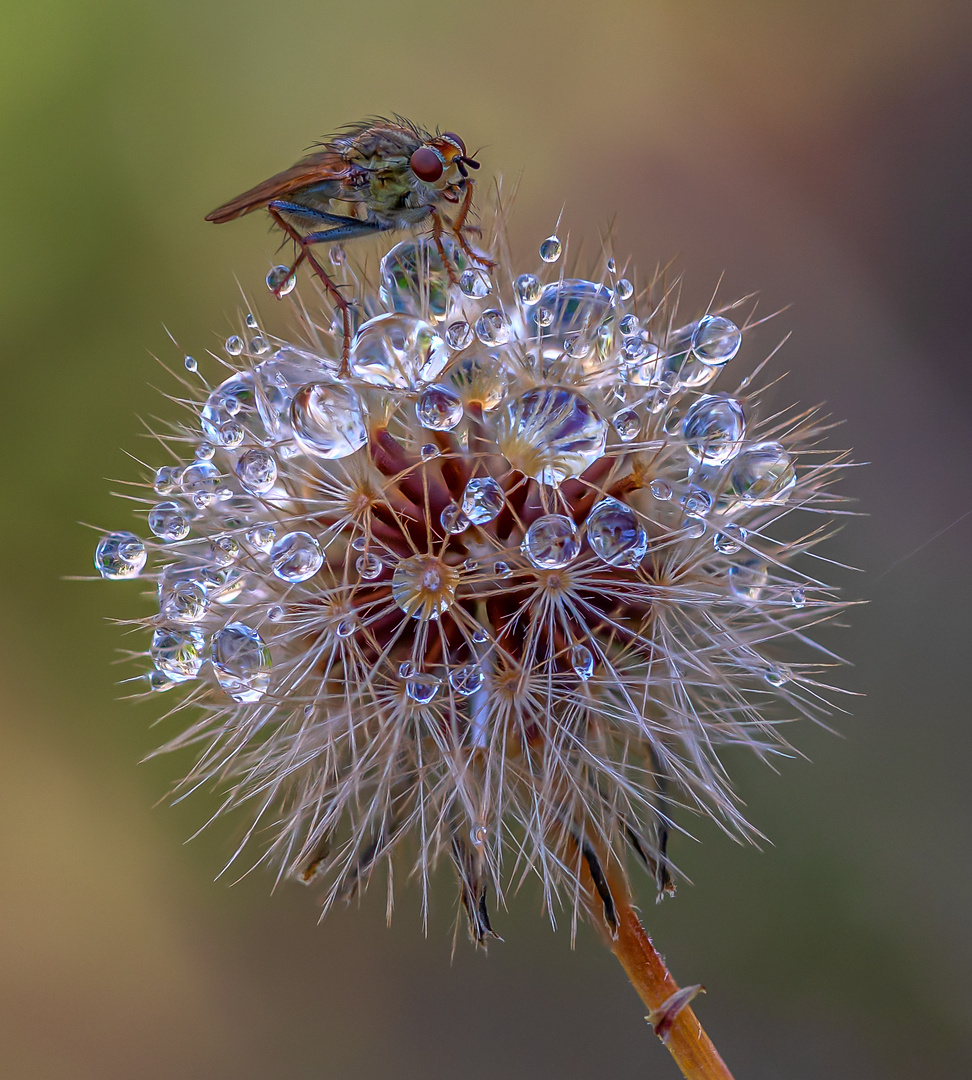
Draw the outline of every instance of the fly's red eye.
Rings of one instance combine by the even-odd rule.
[[[457,134],[450,132],[445,132],[442,137],[452,141],[459,147],[461,156],[466,157],[466,148],[464,142]]]
[[[421,180],[427,183],[432,183],[438,180],[442,176],[444,169],[443,163],[439,156],[429,147],[423,146],[414,151],[410,159],[410,166],[414,174]]]

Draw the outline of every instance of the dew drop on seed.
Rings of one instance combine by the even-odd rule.
[[[375,579],[381,574],[383,567],[383,562],[378,556],[372,553],[365,553],[358,557],[355,564],[356,569],[362,580],[370,581]]]
[[[421,447],[420,454],[422,460],[427,461],[440,456],[440,449],[434,444],[425,444]]]
[[[673,490],[671,484],[664,480],[660,479],[656,479],[651,481],[649,488],[651,494],[656,500],[663,501],[670,501],[673,496]]]
[[[499,483],[490,477],[478,477],[470,480],[465,487],[461,504],[461,511],[472,524],[480,525],[492,520],[499,514],[505,504],[505,495]]]
[[[191,372],[196,372],[198,369],[197,361],[191,356],[187,355],[184,360],[185,369]]]
[[[624,442],[633,441],[639,435],[641,423],[640,418],[634,409],[623,409],[613,416],[612,423],[620,439]]]
[[[382,258],[379,269],[380,297],[387,309],[421,317],[430,317],[440,322],[449,310],[450,274],[433,240],[421,238],[405,240],[396,245]],[[441,242],[450,262],[460,271],[466,266],[466,257],[456,243],[447,237],[442,237]]]
[[[463,403],[451,388],[438,384],[433,384],[424,390],[415,405],[416,418],[423,428],[434,430],[450,430],[458,425],[463,416]]]
[[[437,329],[427,322],[412,315],[396,312],[376,316],[361,325],[350,347],[351,366],[356,375],[363,381],[379,387],[406,390],[414,390],[435,380],[449,361],[449,350]]]
[[[103,578],[114,580],[137,577],[145,565],[147,554],[143,541],[133,533],[125,531],[111,532],[102,537],[96,548],[94,559],[95,566]]]
[[[255,355],[264,355],[270,351],[270,345],[266,338],[261,335],[257,335],[250,340],[249,345],[249,352]]]
[[[629,300],[633,294],[634,290],[632,283],[627,278],[622,278],[617,282],[616,293],[619,299],[623,301]]]
[[[466,321],[457,321],[450,324],[446,329],[445,338],[449,347],[454,350],[461,350],[466,348],[472,343],[474,335],[472,327]]]
[[[479,664],[475,663],[462,666],[449,674],[449,682],[456,696],[467,697],[475,693],[482,685],[484,681],[484,672]]]
[[[571,667],[576,675],[585,682],[591,678],[594,668],[594,658],[590,650],[584,644],[576,644],[570,648],[569,656]]]
[[[504,560],[496,560],[493,565],[493,572],[498,578],[502,579],[509,576],[511,573],[510,565]]]
[[[169,495],[178,491],[181,487],[182,467],[163,466],[156,470],[153,480],[153,490],[160,495]]]
[[[550,263],[556,262],[561,257],[562,251],[562,244],[559,238],[555,235],[551,235],[542,242],[539,249],[540,258],[545,262]]]
[[[296,274],[291,272],[290,267],[281,264],[273,267],[267,275],[266,282],[268,289],[277,296],[281,298],[293,291],[296,285]]]
[[[160,616],[167,621],[185,624],[199,622],[209,610],[209,599],[203,582],[191,576],[186,577],[178,574],[163,573],[158,589]]]
[[[231,420],[221,425],[217,434],[217,440],[219,444],[225,448],[233,449],[241,445],[245,436],[244,428],[235,420]]]
[[[496,309],[487,309],[477,320],[475,326],[475,333],[479,340],[485,345],[493,347],[505,345],[509,342],[512,334],[512,328],[509,320],[503,311]]]
[[[366,550],[369,542],[367,536],[358,536],[353,539],[351,543],[352,549],[359,552],[362,552]]]
[[[248,312],[245,317],[245,324],[249,329],[254,330],[258,328],[258,323],[256,317],[250,312]]]
[[[255,391],[253,377],[249,371],[243,371],[230,376],[210,393],[200,413],[200,427],[208,440],[218,441],[220,428],[226,423],[233,420],[247,426],[256,416]]]
[[[680,503],[686,516],[696,518],[704,517],[712,510],[713,499],[710,493],[701,487],[691,487],[681,496]]]
[[[695,458],[706,465],[722,465],[737,455],[742,447],[745,433],[745,422],[742,405],[733,398],[721,395],[702,395],[687,409],[681,426],[686,448]]]
[[[355,633],[357,626],[357,621],[353,618],[346,618],[339,621],[335,629],[337,637],[344,639],[350,637]]]
[[[580,550],[580,538],[574,523],[565,516],[557,514],[549,514],[536,519],[528,529],[522,545],[523,554],[536,567],[542,569],[554,569],[564,567],[576,557]]]
[[[214,634],[211,642],[212,665],[220,686],[233,699],[240,702],[254,702],[261,699],[269,688],[271,665],[270,652],[259,633],[254,629],[242,623],[231,623]]]
[[[598,558],[609,565],[628,568],[633,568],[639,565],[647,550],[648,538],[634,511],[621,501],[608,497],[599,501],[593,508],[588,516],[586,525],[588,542]]]
[[[766,442],[747,447],[736,456],[730,474],[729,495],[746,504],[759,505],[783,502],[795,486],[797,479],[795,469],[788,453],[778,442]]]
[[[367,443],[367,433],[361,403],[357,394],[351,387],[329,382],[315,382],[301,388],[295,395],[291,404],[290,422],[297,442],[303,452],[326,459],[340,459],[350,456]]]
[[[515,287],[518,298],[522,304],[529,306],[533,305],[539,300],[542,289],[542,284],[539,278],[534,274],[526,273],[521,275],[516,279]]]
[[[215,448],[210,442],[202,442],[195,448],[194,455],[195,462],[201,462],[211,461],[215,455]]]
[[[539,307],[535,313],[534,318],[537,325],[544,328],[549,327],[553,321],[554,317],[553,313],[549,308],[543,307]]]
[[[276,529],[274,525],[268,522],[263,522],[255,525],[245,533],[245,538],[250,545],[261,551],[270,551],[276,538]]]
[[[477,299],[484,298],[492,292],[492,283],[486,271],[480,268],[469,268],[461,273],[459,277],[459,286],[461,291],[465,296]]]
[[[239,458],[235,467],[236,473],[243,487],[252,494],[260,495],[265,494],[273,488],[277,478],[277,464],[273,454],[268,450],[257,448],[248,451]]]
[[[177,629],[161,627],[154,630],[150,651],[150,655],[157,670],[172,682],[184,682],[196,678],[202,665],[205,646],[205,640],[201,632],[195,629]]]
[[[692,336],[691,343],[692,354],[703,364],[708,366],[721,367],[734,357],[740,348],[742,337],[740,330],[732,321],[723,317],[710,315],[700,319]]]
[[[729,522],[722,526],[722,530],[713,536],[713,548],[721,554],[735,554],[741,549],[742,543],[748,534],[745,529],[733,522]]]
[[[761,598],[769,578],[768,568],[762,560],[754,557],[746,559],[729,567],[727,578],[730,593],[739,599],[747,601],[757,601]]]
[[[768,666],[763,673],[763,678],[770,686],[779,687],[789,681],[789,672],[783,667],[779,665]]]
[[[488,641],[488,634],[481,626],[472,634],[472,641],[478,644],[482,644]]]
[[[461,507],[456,502],[450,502],[442,511],[440,515],[440,523],[445,532],[449,534],[455,534],[463,532],[470,524],[469,520],[463,512]]]
[[[219,484],[219,470],[209,460],[197,460],[183,470],[182,479],[182,485],[185,492],[192,498],[195,505],[199,507],[205,507],[213,501]]]
[[[189,534],[190,524],[181,507],[177,503],[170,501],[158,503],[148,512],[148,526],[153,535],[165,541],[178,541],[183,539]]]
[[[419,704],[427,704],[435,697],[439,689],[439,681],[427,675],[417,674],[408,679],[406,683],[406,693],[409,698]]]
[[[224,342],[224,348],[227,353],[232,356],[238,356],[243,352],[244,344],[242,338],[236,335],[232,335]]]
[[[690,519],[683,524],[681,531],[682,535],[691,539],[697,539],[703,536],[705,532],[705,525],[703,521],[698,519]]]
[[[622,335],[627,336],[632,336],[638,334],[641,329],[639,321],[635,315],[631,314],[627,314],[620,320],[619,329]]]
[[[274,574],[279,578],[289,583],[303,582],[314,576],[320,569],[323,563],[323,555],[318,541],[308,533],[301,531],[295,531],[286,534],[276,541],[270,551],[271,565]]]
[[[792,592],[790,598],[791,603],[794,608],[801,609],[806,606],[806,594],[804,588],[795,588]]]

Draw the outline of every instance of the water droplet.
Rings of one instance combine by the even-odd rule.
[[[381,387],[405,390],[413,390],[433,381],[441,373],[449,359],[449,351],[444,341],[430,324],[413,316],[402,313],[378,315],[364,323],[356,334],[351,346],[351,365],[356,375],[363,381]]]
[[[288,346],[277,350],[271,357],[261,362],[254,370],[253,375],[256,394],[256,406],[266,431],[278,439],[287,439],[291,436],[290,411],[294,396],[301,387],[319,381],[327,381],[335,376],[338,370],[336,362],[323,359],[312,354]]]
[[[636,411],[632,409],[623,409],[614,415],[612,423],[621,440],[625,442],[633,441],[640,433],[641,421]]]
[[[713,503],[712,495],[704,489],[699,487],[691,487],[680,497],[680,503],[686,516],[698,518],[704,517],[711,511]]]
[[[154,670],[146,676],[150,692],[163,692],[171,689],[177,684],[168,679],[162,672]]]
[[[217,440],[220,445],[226,448],[236,448],[243,442],[245,435],[243,427],[237,421],[233,420],[225,423],[220,427],[217,436]]]
[[[570,648],[569,657],[571,666],[576,675],[585,682],[591,678],[594,668],[594,658],[590,650],[584,644],[576,644]]]
[[[290,267],[281,264],[273,267],[266,276],[267,288],[279,298],[289,294],[296,285],[296,274],[291,272]]]
[[[442,527],[447,534],[457,534],[463,532],[471,523],[457,503],[451,501],[442,511],[440,515],[440,522]]]
[[[157,670],[173,682],[183,682],[196,678],[202,665],[205,642],[203,635],[197,629],[176,629],[161,627],[154,630],[150,651],[151,658]]]
[[[472,343],[474,335],[473,330],[469,323],[464,321],[457,321],[450,324],[446,331],[446,341],[450,348],[458,351],[466,348]]]
[[[471,298],[480,299],[490,294],[492,290],[492,283],[485,270],[478,268],[470,268],[461,273],[459,279],[459,286],[462,293]]]
[[[746,530],[735,523],[729,522],[722,526],[722,530],[713,536],[713,548],[721,554],[734,554],[740,550],[742,543],[748,534]]]
[[[661,362],[657,346],[644,340],[638,337],[644,349],[642,356],[636,361],[627,363],[627,379],[633,385],[642,387],[657,386]]]
[[[268,450],[257,448],[248,451],[239,458],[235,467],[236,474],[244,488],[251,493],[259,495],[265,494],[273,488],[277,478],[277,464],[273,454]]]
[[[488,641],[488,634],[482,627],[478,627],[472,636],[472,640],[478,644],[482,644]]]
[[[455,599],[455,592],[459,579],[459,571],[454,567],[448,566],[435,556],[419,554],[401,561],[395,569],[392,579],[393,597],[400,608],[410,617],[424,621],[435,620],[452,605]]]
[[[480,525],[492,520],[499,514],[505,504],[505,495],[499,483],[490,477],[472,478],[465,487],[461,505],[462,512],[471,524]]]
[[[151,532],[160,539],[167,541],[176,541],[184,539],[190,531],[190,524],[181,507],[175,502],[168,501],[157,504],[148,512],[148,525]]]
[[[555,485],[569,477],[579,476],[603,454],[606,445],[607,425],[586,398],[571,390],[561,387],[544,386],[529,390],[511,401],[500,416],[497,427],[497,440],[502,451],[513,467],[545,484]]]
[[[409,698],[419,704],[425,704],[431,701],[436,695],[439,689],[439,680],[424,674],[412,676],[406,683],[406,693]]]
[[[95,566],[103,578],[114,580],[137,577],[146,563],[147,555],[143,541],[133,533],[125,531],[111,532],[102,537],[96,548],[94,559]]]
[[[270,351],[270,345],[266,338],[261,335],[257,335],[250,340],[249,345],[249,350],[252,354],[259,355],[264,355]]]
[[[638,318],[632,314],[627,314],[620,320],[619,327],[621,334],[627,336],[632,336],[640,333],[641,328]]]
[[[551,235],[540,244],[539,253],[542,260],[549,263],[555,262],[561,257],[562,251],[562,243],[556,235]]]
[[[512,334],[512,328],[509,320],[503,311],[496,309],[488,309],[482,313],[475,325],[475,331],[478,338],[485,346],[503,346],[509,341]]]
[[[215,455],[215,449],[213,445],[207,442],[202,442],[195,448],[194,455],[194,461],[199,462],[207,462],[212,460]]]
[[[425,318],[431,317],[438,321],[445,317],[449,307],[450,275],[433,241],[428,239],[409,240],[398,243],[382,258],[379,269],[380,295],[385,306],[391,310]],[[460,273],[466,264],[466,257],[456,243],[447,237],[442,237],[441,241],[449,260]]]
[[[367,443],[367,432],[360,399],[352,387],[330,382],[315,382],[301,388],[294,397],[291,406],[291,425],[298,444],[305,453],[328,459],[338,459],[350,456]]]
[[[468,697],[475,693],[482,685],[484,681],[484,673],[478,662],[460,667],[449,674],[449,682],[457,697]]]
[[[209,608],[209,602],[204,581],[184,572],[175,571],[163,573],[158,586],[160,616],[169,621],[180,623],[196,623],[205,616]]]
[[[375,579],[380,576],[384,565],[380,557],[372,553],[365,553],[358,557],[355,564],[356,569],[362,580],[370,581]]]
[[[534,274],[526,273],[521,275],[516,279],[515,287],[518,298],[522,304],[529,306],[533,305],[539,300],[542,289],[542,284],[539,278]]]
[[[276,538],[276,528],[272,523],[266,522],[262,522],[257,524],[245,533],[245,538],[249,544],[261,551],[270,551]]]
[[[434,383],[423,391],[415,406],[416,417],[422,427],[434,430],[450,430],[456,427],[463,417],[463,403],[451,388]]]
[[[239,544],[232,535],[215,536],[210,542],[210,556],[213,563],[218,566],[225,567],[232,565],[239,558],[240,552]]]
[[[478,824],[470,828],[470,841],[475,847],[480,849],[485,845],[487,838],[487,831],[484,825]]]
[[[734,564],[729,567],[727,577],[730,592],[739,599],[750,601],[758,601],[768,581],[769,573],[766,565],[761,559],[753,557]]]
[[[184,360],[185,369],[191,372],[196,372],[198,369],[197,361],[191,356],[187,355]]]
[[[259,633],[254,629],[242,623],[231,623],[213,635],[211,644],[213,668],[219,685],[233,699],[240,702],[255,702],[263,697],[269,686],[272,662],[269,650]]]
[[[639,522],[636,513],[625,504],[608,496],[595,504],[587,519],[587,539],[598,558],[610,565],[629,568],[638,567],[647,550],[648,540],[646,531]]]
[[[694,356],[702,363],[708,366],[721,367],[734,357],[740,348],[742,337],[741,332],[734,323],[724,317],[708,315],[700,319],[692,337],[691,346]]]
[[[440,449],[434,444],[428,443],[430,444],[423,444],[420,450],[420,455],[423,461],[428,461],[440,456]]]
[[[191,496],[195,505],[201,508],[209,505],[214,499],[219,483],[219,470],[208,460],[196,461],[184,469],[182,476],[182,482],[185,492]]]
[[[413,664],[409,661],[400,662],[398,669],[399,678],[406,679],[413,673]]]
[[[565,566],[577,556],[580,550],[580,537],[574,524],[568,517],[558,514],[549,514],[536,519],[528,529],[522,546],[523,553],[534,566],[541,569],[557,569]]]
[[[253,378],[251,372],[241,372],[231,376],[212,391],[200,413],[200,423],[203,432],[208,439],[218,441],[220,430],[224,424],[233,420],[247,427],[256,417],[256,409]]]
[[[271,564],[273,572],[277,577],[290,583],[303,582],[314,576],[320,569],[323,563],[323,555],[318,541],[307,532],[295,531],[286,534],[276,541],[270,551]]]
[[[584,333],[567,334],[563,343],[564,351],[567,355],[577,359],[584,359],[590,352],[592,344],[588,336]]]
[[[158,495],[168,495],[176,492],[181,488],[182,467],[164,466],[157,469],[153,481],[153,488]]]
[[[511,575],[511,567],[506,561],[500,560],[496,560],[493,565],[493,573],[497,578],[502,579]]]
[[[449,373],[449,382],[466,407],[479,405],[483,412],[490,412],[496,409],[503,400],[506,393],[508,382],[507,370],[502,351],[497,350],[487,351],[478,346],[453,364]]]
[[[616,272],[617,266],[615,258],[613,256],[608,259],[606,265],[607,272],[613,276]]]
[[[628,279],[622,278],[617,282],[616,293],[619,299],[626,301],[630,299],[634,291],[633,285]]]
[[[705,524],[702,520],[695,518],[691,518],[682,525],[681,531],[684,536],[691,539],[697,539],[703,536],[705,532]]]
[[[660,479],[655,479],[649,484],[649,489],[653,497],[660,501],[668,501],[672,499],[673,491],[671,484],[664,480]]]
[[[793,607],[801,610],[806,604],[806,594],[804,589],[799,587],[792,590],[790,599]]]
[[[532,310],[527,317],[527,322],[545,326],[553,343],[569,340],[574,341],[573,350],[579,349],[584,341],[589,346],[596,336],[598,328],[611,313],[612,305],[612,294],[604,285],[582,279],[565,279],[546,285],[541,294],[538,307]],[[549,312],[551,317],[548,323],[540,323],[539,316],[541,311]],[[560,347],[552,345],[550,352]],[[575,351],[571,355],[580,355]]]
[[[778,442],[767,442],[747,447],[736,456],[731,469],[729,484],[729,494],[746,504],[757,505],[784,502],[797,483],[796,473],[789,454]]]
[[[540,306],[534,314],[534,320],[538,327],[546,328],[550,326],[554,318],[553,312],[550,309]]]
[[[369,544],[369,538],[366,536],[357,536],[352,540],[351,545],[352,549],[359,552],[362,552],[366,550]]]
[[[787,669],[780,665],[775,665],[767,667],[763,673],[763,678],[770,686],[779,687],[789,681],[789,673]]]
[[[336,635],[340,638],[346,638],[351,636],[355,633],[357,626],[357,621],[353,618],[346,618],[339,621],[336,627]]]
[[[245,324],[247,328],[254,330],[258,328],[258,323],[256,317],[250,312],[248,312],[245,317]]]
[[[284,609],[281,605],[275,604],[268,607],[266,615],[268,620],[272,622],[278,622],[282,620],[285,613]]]
[[[648,353],[648,346],[640,337],[636,336],[628,339],[624,342],[620,354],[621,363],[626,367],[632,367],[645,359]]]
[[[745,421],[742,406],[737,400],[721,395],[702,395],[687,409],[682,424],[682,432],[688,452],[705,465],[723,465],[737,454],[741,449],[745,432]]]
[[[232,356],[238,356],[243,352],[244,344],[242,338],[236,335],[232,335],[224,342],[224,348],[227,353]]]
[[[468,573],[473,573],[479,569],[479,564],[477,560],[470,558],[466,558],[462,564],[462,570]]]

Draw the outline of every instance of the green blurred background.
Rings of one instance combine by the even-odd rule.
[[[186,351],[201,356],[227,334],[240,303],[237,282],[255,297],[270,331],[287,325],[261,285],[276,245],[258,217],[218,230],[202,222],[211,207],[292,161],[314,139],[363,114],[396,111],[462,133],[492,174],[524,175],[511,228],[516,248],[530,258],[562,207],[574,243],[616,217],[616,253],[647,270],[678,256],[688,305],[703,304],[724,270],[724,297],[761,290],[763,311],[794,304],[749,350],[750,360],[794,329],[776,370],[790,370],[782,397],[826,402],[848,421],[836,437],[871,464],[845,481],[870,517],[853,521],[828,552],[869,572],[837,575],[849,594],[871,599],[832,640],[857,663],[841,677],[860,697],[836,737],[806,727],[795,740],[812,761],[781,761],[779,775],[746,759],[731,763],[753,820],[774,842],[760,854],[706,830],[674,851],[695,884],[656,909],[641,882],[648,923],[679,981],[708,985],[698,1011],[740,1080],[938,1077],[972,1073],[972,909],[969,686],[972,518],[885,572],[972,505],[969,336],[972,7],[964,0],[740,1],[393,3],[53,0],[8,4],[0,22],[0,294],[5,473],[0,694],[0,1075],[18,1078],[320,1077],[675,1077],[619,969],[591,934],[552,933],[528,888],[496,920],[505,939],[482,958],[461,941],[450,964],[455,886],[443,875],[426,941],[408,889],[388,931],[380,895],[317,924],[313,896],[258,872],[234,888],[213,880],[236,832],[225,824],[182,846],[215,805],[206,794],[174,809],[153,807],[186,759],[136,764],[162,737],[149,729],[157,704],[118,703],[111,658],[122,640],[104,617],[144,613],[137,586],[64,583],[60,575],[89,573],[93,537],[75,522],[130,528],[134,520],[103,478],[137,475],[121,448],[151,455],[136,416],[173,413],[149,383],[167,385],[151,354],[179,363],[163,321]]]

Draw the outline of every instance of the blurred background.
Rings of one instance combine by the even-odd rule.
[[[151,354],[178,365],[183,351],[202,356],[228,334],[246,289],[268,330],[283,332],[287,319],[262,286],[277,245],[258,216],[219,230],[202,222],[214,205],[290,163],[315,139],[367,113],[395,111],[461,133],[491,173],[523,178],[510,228],[526,270],[565,202],[564,231],[590,248],[614,217],[616,253],[647,271],[676,257],[688,309],[704,306],[722,271],[724,298],[760,290],[762,311],[793,305],[744,349],[753,362],[793,329],[774,370],[789,372],[779,400],[823,401],[847,422],[834,437],[871,465],[847,476],[845,489],[870,516],[853,520],[827,552],[868,572],[834,574],[849,595],[870,600],[831,641],[856,663],[840,677],[859,697],[835,736],[805,727],[794,739],[810,760],[781,761],[778,774],[747,759],[730,762],[752,819],[773,841],[760,853],[704,829],[673,852],[694,883],[656,909],[640,881],[647,924],[680,982],[707,984],[697,1011],[739,1079],[961,1076],[972,1072],[972,727],[969,701],[972,516],[921,547],[972,506],[969,349],[972,9],[966,0],[738,0],[387,2],[41,0],[4,7],[0,35],[0,320],[2,327],[4,504],[0,686],[0,1050],[3,1075],[18,1078],[320,1077],[676,1077],[619,968],[591,933],[552,932],[529,888],[495,919],[505,940],[483,958],[461,940],[450,963],[455,893],[450,873],[442,874],[427,941],[407,888],[389,932],[380,895],[318,923],[313,895],[256,873],[235,887],[213,881],[236,833],[224,824],[183,845],[216,805],[206,793],[175,809],[155,806],[188,759],[136,764],[163,736],[150,728],[158,704],[119,703],[112,658],[123,640],[105,618],[145,613],[138,586],[62,582],[61,575],[90,573],[94,536],[76,522],[131,528],[135,520],[104,478],[139,474],[120,448],[150,455],[138,417],[174,411],[151,385],[171,388]]]

